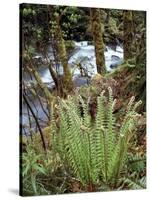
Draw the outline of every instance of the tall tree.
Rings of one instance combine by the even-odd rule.
[[[146,64],[146,31],[143,27],[141,38],[140,36],[140,40],[138,44],[137,50],[136,63],[137,65],[141,65],[141,64],[145,66]]]
[[[63,71],[64,73],[63,80],[64,88],[66,91],[70,91],[74,88],[73,87],[72,75],[68,65],[67,53],[66,50],[65,41],[64,41],[62,32],[60,24],[60,20],[62,15],[60,15],[57,13],[53,14],[55,15],[55,21],[56,25],[55,28],[55,35],[57,44],[58,56],[61,63],[63,67]]]
[[[134,29],[133,24],[133,12],[129,10],[127,11],[126,9],[123,13],[123,17],[124,29],[124,59],[126,60],[130,58],[132,58],[133,52],[132,52],[133,36]]]
[[[136,23],[137,23],[136,28],[137,36],[138,36],[137,40],[136,51],[136,65],[140,65],[142,64],[145,68],[146,66],[146,12],[142,11],[144,12],[137,12],[135,17]]]
[[[97,72],[101,74],[104,74],[106,70],[105,69],[105,63],[104,50],[104,46],[102,34],[101,19],[100,9],[95,8],[91,8],[90,10],[91,22],[93,38],[94,43],[95,47],[96,62],[97,68]]]

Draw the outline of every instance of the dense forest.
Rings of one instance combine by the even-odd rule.
[[[142,189],[146,188],[146,12],[142,11],[107,9],[80,7],[25,4],[20,4],[20,91],[21,99],[20,122],[20,194],[24,196],[56,194],[83,192],[91,192],[136,189]]]

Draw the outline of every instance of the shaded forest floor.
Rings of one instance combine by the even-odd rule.
[[[113,92],[113,96],[117,101],[114,110],[114,114],[117,120],[116,126],[120,127],[122,122],[122,117],[126,111],[126,107],[131,97],[135,96],[136,101],[142,98],[143,102],[142,107],[139,107],[138,111],[141,115],[137,118],[138,124],[135,133],[132,140],[132,144],[129,148],[129,156],[131,152],[131,154],[137,156],[145,157],[146,151],[146,113],[145,102],[146,94],[143,90],[145,87],[145,81],[141,82],[144,78],[145,74],[141,74],[136,68],[136,66],[129,63],[125,63],[119,67],[111,73],[107,74],[103,77],[97,73],[93,78],[90,85],[74,89],[75,90],[68,95],[72,96],[81,95],[84,100],[89,102],[89,111],[93,120],[96,116],[97,104],[96,99],[103,90],[107,90],[108,87],[111,87]],[[28,136],[29,137],[21,136],[23,137],[21,146],[24,153],[23,154],[30,152],[31,156],[35,158],[35,163],[40,163],[40,166],[44,166],[48,173],[37,176],[38,194],[53,194],[81,192],[91,191],[81,185],[80,181],[73,176],[73,174],[67,174],[62,165],[59,159],[59,157],[55,159],[54,163],[49,157],[52,157],[51,146],[52,145],[51,140],[51,123],[50,126],[43,129],[43,133],[48,151],[47,152],[47,156],[45,157],[43,150],[41,139],[39,133],[33,134],[32,137]],[[103,185],[95,186],[94,191],[107,191],[114,190],[116,189]],[[143,164],[137,169],[139,170],[138,175],[141,178],[146,176],[146,172]],[[30,187],[24,187],[23,193],[28,196],[33,195],[33,191],[28,188]],[[129,185],[127,183],[123,183],[120,185],[120,189],[130,189]],[[59,120],[56,114],[56,121]],[[136,187],[130,187],[132,189],[136,189]],[[52,161],[54,166],[51,166]]]

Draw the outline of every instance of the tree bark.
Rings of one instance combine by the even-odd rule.
[[[97,64],[97,72],[101,74],[104,74],[106,70],[105,67],[105,63],[104,50],[104,46],[102,33],[101,22],[100,14],[100,10],[96,8],[92,8],[90,9],[91,21],[92,31],[94,44],[95,46],[96,66]]]
[[[65,43],[63,38],[62,31],[60,25],[60,20],[59,15],[57,16],[55,16],[56,24],[55,34],[57,43],[58,52],[58,56],[61,63],[63,67],[64,77],[63,81],[64,87],[65,90],[67,91],[71,91],[73,89],[73,85],[72,76],[69,68],[68,65],[67,55],[66,50]]]
[[[126,9],[123,13],[124,30],[124,60],[126,60],[132,58],[133,52],[132,52],[133,36],[134,29],[133,28],[133,15],[132,11],[127,11]]]
[[[137,53],[136,60],[136,65],[138,65],[142,64],[146,65],[146,30],[144,30],[141,36],[139,43],[137,47],[137,52],[136,55]]]

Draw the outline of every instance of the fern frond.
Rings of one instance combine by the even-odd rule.
[[[112,156],[113,151],[116,146],[116,137],[115,133],[116,135],[115,130],[115,118],[113,114],[113,109],[115,105],[116,101],[117,100],[113,100],[112,91],[112,89],[110,88],[108,88],[109,92],[109,99],[108,103],[107,116],[107,127],[106,132],[107,130],[106,136],[106,140],[108,141],[106,141],[108,149],[107,148],[107,153],[108,161]]]
[[[66,133],[67,134],[68,142],[67,148],[68,150],[68,158],[72,164],[72,168],[73,167],[75,172],[77,173],[78,171],[78,175],[82,181],[83,183],[85,179],[86,183],[87,182],[89,178],[87,175],[88,174],[88,170],[87,157],[86,146],[87,144],[85,140],[84,139],[84,133],[83,133],[81,128],[82,124],[82,121],[80,117],[76,114],[75,110],[72,110],[73,106],[70,101],[69,103],[69,107],[67,104],[69,102],[65,103],[63,105],[66,110],[66,114],[68,119],[68,129]]]
[[[144,172],[146,168],[146,159],[145,155],[142,156],[138,154],[134,154],[136,155],[128,155],[128,159],[127,162],[128,168],[129,168],[131,172],[135,172],[136,171],[137,173]]]
[[[117,183],[117,182],[119,178],[119,176],[122,170],[122,168],[126,159],[127,149],[127,144],[124,136],[121,136],[118,141],[112,155],[112,157],[109,161],[108,168],[108,180],[111,184],[111,181],[116,187]]]
[[[97,110],[95,122],[91,121],[91,117],[89,113],[89,105],[84,100],[81,96],[75,97],[69,97],[65,100],[59,100],[59,111],[60,123],[58,129],[53,121],[54,137],[54,143],[59,154],[62,160],[67,163],[74,174],[80,179],[81,183],[85,185],[97,183],[98,181],[102,181],[107,185],[114,186],[116,187],[123,171],[125,165],[128,164],[127,159],[127,155],[129,143],[131,138],[133,134],[133,130],[136,124],[135,121],[135,117],[137,114],[135,110],[141,104],[139,102],[133,105],[134,97],[132,97],[128,105],[127,109],[126,114],[122,123],[119,133],[116,132],[115,119],[113,112],[113,108],[115,104],[115,100],[113,100],[112,91],[109,87],[109,94],[108,103],[103,91],[97,99]]]
[[[124,183],[128,185],[127,186],[131,189],[145,189],[146,187],[146,177],[144,177],[139,180],[135,181],[128,178],[124,178]]]
[[[95,149],[92,150],[96,152],[93,152],[93,154],[96,154],[92,156],[96,159],[95,160],[93,159],[94,162],[96,166],[98,171],[104,173],[103,170],[103,168],[105,172],[105,155],[104,149],[105,145],[105,132],[104,134],[105,128],[105,120],[104,103],[104,97],[103,95],[104,91],[103,91],[100,96],[97,100],[97,110],[95,126],[95,131],[94,135],[95,139]]]
[[[135,96],[132,96],[127,106],[127,111],[126,112],[128,113],[132,110],[133,104],[135,100]]]

